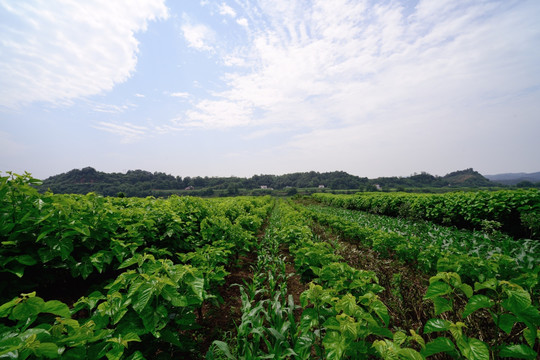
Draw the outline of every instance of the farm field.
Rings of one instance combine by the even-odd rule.
[[[28,175],[9,175],[0,178],[0,359],[264,359],[354,359],[371,358],[394,359],[491,359],[506,358],[537,359],[540,333],[539,293],[540,249],[537,230],[540,203],[538,191],[510,191],[487,198],[485,194],[448,193],[444,199],[421,197],[389,201],[386,194],[369,194],[372,207],[357,211],[359,195],[317,195],[280,200],[269,196],[204,199],[194,197],[144,198],[120,198],[85,195],[39,194],[32,185],[38,183]],[[421,205],[438,210],[422,220]],[[490,211],[484,211],[490,200],[499,204]],[[444,203],[453,203],[453,210],[444,210]]]

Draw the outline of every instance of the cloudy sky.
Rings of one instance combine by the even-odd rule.
[[[424,170],[436,176],[471,167],[484,174],[540,171],[540,1],[536,0],[330,0],[83,0],[0,0],[0,171],[30,172],[39,179],[88,165],[107,172],[141,169],[183,176],[245,176],[296,172],[342,170],[362,177],[405,176]]]

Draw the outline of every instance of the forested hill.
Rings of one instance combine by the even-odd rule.
[[[327,172],[323,173],[315,172],[303,172],[281,175],[255,175],[249,178],[229,177],[185,177],[175,176],[160,172],[150,172],[142,170],[131,170],[124,173],[107,173],[98,171],[90,166],[82,169],[74,169],[68,172],[53,176],[44,180],[40,190],[45,192],[49,189],[55,193],[82,193],[95,192],[105,195],[116,195],[121,192],[128,196],[164,195],[176,192],[190,191],[195,195],[238,194],[240,189],[252,191],[264,189],[287,190],[294,193],[293,189],[308,188],[322,188],[332,190],[354,189],[360,191],[368,191],[375,190],[377,185],[383,189],[435,188],[450,187],[485,187],[494,186],[491,182],[472,169],[453,172],[442,177],[434,176],[424,172],[406,177],[384,177],[373,179],[352,175],[342,171]]]

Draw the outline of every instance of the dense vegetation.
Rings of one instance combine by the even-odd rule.
[[[536,359],[540,346],[539,278],[540,258],[538,240],[521,239],[501,233],[504,222],[505,207],[515,207],[520,219],[536,222],[540,201],[535,190],[451,194],[455,210],[444,208],[445,201],[433,203],[443,207],[434,213],[462,210],[473,223],[483,224],[480,230],[461,230],[414,217],[409,219],[381,216],[379,209],[394,215],[414,214],[392,194],[379,193],[337,197],[317,195],[308,198],[296,197],[296,201],[266,197],[241,197],[217,199],[172,196],[168,199],[103,197],[92,192],[88,195],[40,193],[35,188],[40,182],[29,175],[6,174],[0,178],[0,359],[169,359],[173,358],[240,359],[368,359],[433,359],[448,358],[482,360],[505,358]],[[370,196],[373,214],[340,207],[344,204],[356,204],[360,196]],[[430,197],[416,194],[419,205]],[[319,200],[335,206],[321,206]]]
[[[451,225],[463,228],[489,229],[502,230],[514,236],[540,238],[540,190],[535,189],[522,190],[482,191],[465,193],[459,192],[440,194],[377,193],[359,193],[352,195],[314,194],[314,198],[323,203],[344,208],[365,211],[378,214],[416,219],[422,219],[445,225]]]
[[[180,177],[158,172],[153,173],[141,170],[128,171],[124,173],[106,173],[97,171],[90,167],[77,169],[45,179],[39,189],[43,192],[49,189],[55,193],[72,193],[85,194],[89,192],[94,192],[107,196],[115,196],[120,193],[126,196],[167,196],[174,194],[201,196],[265,195],[272,192],[266,189],[281,190],[282,195],[293,195],[300,189],[312,189],[308,192],[316,191],[353,189],[357,191],[375,191],[381,187],[384,191],[394,189],[402,190],[417,189],[424,191],[445,190],[463,187],[493,187],[498,185],[491,182],[478,173],[471,169],[451,173],[443,177],[434,176],[426,173],[416,174],[406,177],[388,177],[373,179],[351,175],[341,171],[322,173],[315,172],[295,173],[277,176],[273,175],[255,175],[250,178],[228,177]]]

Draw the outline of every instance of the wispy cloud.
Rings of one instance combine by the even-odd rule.
[[[133,74],[137,61],[138,43],[134,35],[140,31],[145,31],[149,21],[168,18],[168,11],[163,0],[143,0],[134,5],[131,1],[125,0],[110,2],[95,1],[69,2],[56,0],[46,1],[31,0],[22,2],[0,2],[0,10],[3,14],[3,24],[0,29],[0,105],[12,108],[39,101],[59,103],[111,90],[114,85],[125,81]],[[18,24],[16,29],[9,24]]]
[[[136,93],[134,96],[136,97],[143,98],[146,96],[143,94]]]
[[[95,125],[93,127],[99,130],[105,131],[119,136],[121,143],[130,143],[140,139],[144,137],[148,133],[149,129],[145,126],[141,126],[129,123],[130,122],[117,123],[100,121]]]
[[[215,40],[215,34],[213,30],[209,27],[203,24],[199,23],[193,23],[191,19],[184,13],[183,19],[183,23],[181,27],[182,34],[186,41],[189,46],[197,50],[202,51],[206,51],[213,52],[213,47],[212,45]]]
[[[423,119],[414,124],[418,129],[427,124],[452,118],[456,126],[469,127],[467,120],[456,118],[455,108],[468,107],[481,115],[486,98],[495,99],[532,88],[540,82],[537,64],[540,59],[540,31],[535,14],[540,10],[538,3],[533,1],[513,2],[499,0],[475,2],[463,1],[419,1],[415,7],[398,2],[360,1],[313,1],[307,7],[304,1],[278,0],[274,1],[237,2],[240,6],[235,13],[238,19],[249,19],[250,26],[245,28],[248,43],[231,47],[229,52],[220,55],[224,64],[233,68],[223,77],[227,90],[211,93],[212,97],[194,103],[194,108],[185,112],[186,124],[208,128],[251,126],[280,126],[318,130],[353,127],[358,130],[360,125],[378,123],[382,127],[401,117]]]
[[[183,98],[187,98],[191,95],[189,93],[185,92],[173,92],[175,93],[170,93],[170,96],[174,97]]]
[[[234,18],[236,17],[236,13],[234,9],[225,3],[221,3],[219,6],[219,13],[224,16],[229,16]]]
[[[97,112],[115,114],[122,113],[131,108],[133,108],[137,106],[131,103],[127,103],[120,105],[108,104],[93,102],[87,102],[89,103],[93,111]]]

